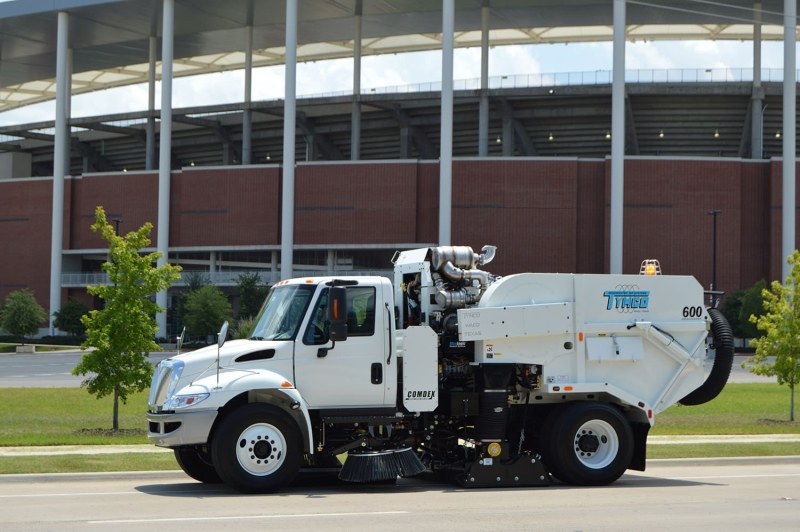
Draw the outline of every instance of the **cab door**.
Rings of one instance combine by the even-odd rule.
[[[381,290],[373,284],[359,284],[346,287],[348,316],[347,325],[348,333],[347,340],[333,344],[328,338],[327,327],[325,322],[328,299],[328,287],[318,290],[306,323],[295,341],[295,384],[310,408],[357,407],[385,406],[385,366],[387,359],[387,343],[385,335],[385,313],[378,310],[383,307]]]

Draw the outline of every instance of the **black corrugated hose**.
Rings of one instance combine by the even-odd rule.
[[[678,402],[687,406],[704,404],[717,397],[726,384],[731,372],[734,354],[734,336],[730,325],[722,313],[717,308],[709,308],[708,313],[712,320],[711,329],[715,351],[715,359],[711,370],[705,382],[698,388],[684,397]]]

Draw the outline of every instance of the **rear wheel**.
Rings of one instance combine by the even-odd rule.
[[[200,447],[189,446],[185,447],[179,447],[174,449],[175,458],[182,470],[189,476],[194,479],[204,483],[220,483],[221,479],[213,465],[209,454],[206,449]]]
[[[554,411],[549,429],[548,451],[545,461],[556,477],[567,483],[579,485],[604,485],[613,482],[623,474],[630,464],[633,450],[633,434],[629,423],[619,411],[611,405],[600,403],[575,402]]]
[[[302,463],[303,453],[298,429],[293,420],[279,409],[268,405],[253,403],[240,408],[231,413],[220,423],[212,442],[212,459],[225,483],[242,492],[264,492],[275,491],[290,483],[297,473]]]

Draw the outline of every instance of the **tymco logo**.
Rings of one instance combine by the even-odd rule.
[[[617,285],[616,289],[603,292],[603,296],[607,298],[607,310],[615,309],[619,312],[629,312],[647,310],[649,305],[650,290],[640,290],[638,285]]]

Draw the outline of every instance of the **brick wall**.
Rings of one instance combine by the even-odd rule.
[[[46,308],[49,303],[49,288],[52,198],[52,180],[44,179],[18,179],[0,182],[0,249],[2,249],[2,261],[0,261],[0,299],[4,299],[10,292],[25,288],[33,290],[38,302]]]
[[[715,159],[680,160],[632,158],[625,162],[624,272],[636,273],[643,258],[659,258],[665,273],[694,275],[706,287],[712,277],[712,209],[718,209],[717,287],[726,290],[750,286],[760,278],[777,279],[781,270],[781,163]],[[503,275],[521,271],[604,272],[608,267],[610,184],[610,160],[516,158],[512,159],[459,159],[453,162],[452,244],[471,245],[477,250],[485,244],[496,244],[500,250],[490,270]],[[395,161],[362,163],[299,164],[296,169],[295,214],[295,243],[299,245],[432,243],[438,241],[439,166],[436,162]],[[281,169],[274,166],[243,167],[186,169],[172,174],[170,246],[177,247],[280,245]],[[52,181],[47,179],[15,179],[0,182],[0,238],[5,260],[0,262],[0,299],[18,288],[31,287],[42,305],[48,304],[49,284]],[[65,249],[97,249],[105,245],[90,229],[96,205],[103,205],[109,217],[122,217],[121,233],[136,229],[147,221],[157,223],[158,177],[155,172],[90,176],[65,180]],[[156,227],[151,238],[156,246]]]
[[[274,165],[265,167],[193,168],[174,173],[171,180],[170,247],[205,246],[264,245],[277,245],[280,240],[280,169]]]

